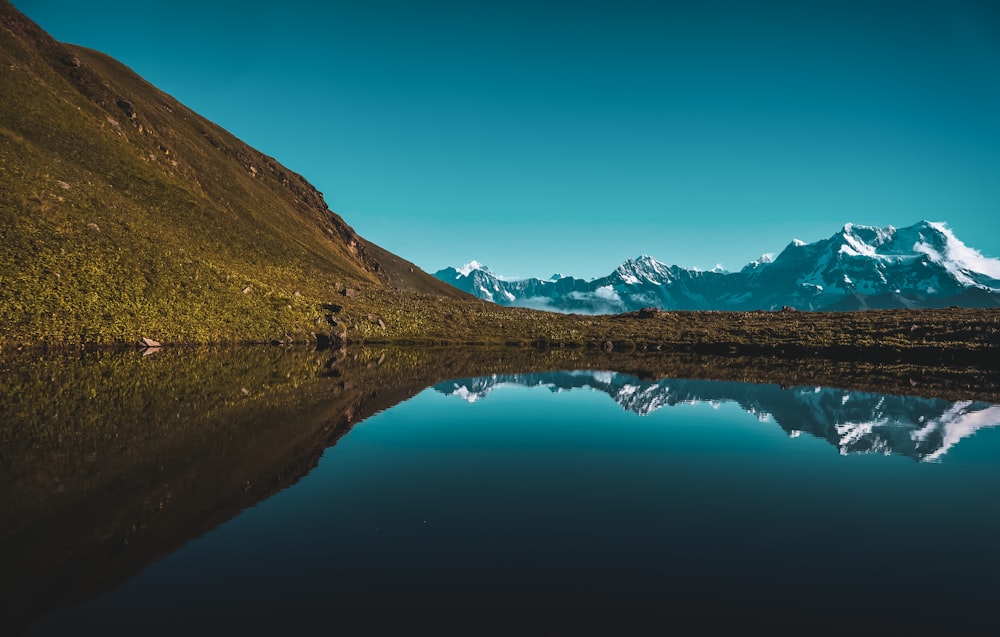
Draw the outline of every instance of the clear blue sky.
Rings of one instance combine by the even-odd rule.
[[[737,269],[764,252],[778,252],[793,238],[812,241],[829,236],[844,223],[905,226],[922,219],[948,222],[959,237],[988,256],[1000,256],[1000,3],[993,0],[864,0],[616,2],[381,2],[375,1],[191,2],[14,0],[15,5],[58,39],[107,52],[200,113],[312,181],[336,210],[365,237],[431,271],[477,259],[506,276],[550,276],[554,271],[588,278],[607,274],[623,260],[643,253],[688,267]]]

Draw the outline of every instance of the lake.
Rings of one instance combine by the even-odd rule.
[[[817,385],[682,378],[614,371],[624,359],[588,360],[591,369],[550,369],[565,359],[467,360],[456,352],[440,358],[401,350],[325,353],[252,348],[246,350],[164,351],[145,357],[133,352],[26,357],[4,368],[2,535],[6,632],[39,635],[382,633],[421,634],[540,634],[701,632],[759,627],[778,632],[990,632],[1000,582],[1000,408],[990,387],[947,398]]]

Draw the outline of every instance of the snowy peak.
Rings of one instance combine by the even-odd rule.
[[[753,272],[769,264],[774,262],[774,255],[771,253],[763,253],[758,259],[747,264],[741,271],[744,272]]]
[[[626,283],[634,285],[642,283],[651,283],[659,285],[672,279],[670,267],[648,255],[641,255],[634,259],[629,259],[616,269],[615,273]]]
[[[880,257],[878,248],[891,241],[895,229],[891,226],[883,229],[869,226],[857,226],[848,222],[836,236],[839,240],[840,245],[839,252],[851,256],[862,256],[872,258]]]
[[[463,276],[467,277],[474,271],[489,271],[488,267],[474,260],[458,268],[455,268],[456,272]]]
[[[984,274],[995,279],[1000,279],[1000,260],[985,257],[978,251],[967,246],[942,222],[922,221],[906,228],[862,226],[849,223],[830,239],[831,244],[837,246],[839,253],[849,256],[859,256],[877,259],[907,258],[916,259],[922,256],[953,271],[963,271]]]
[[[508,284],[492,273],[489,268],[476,261],[472,261],[459,268],[450,267],[437,271],[434,276],[472,295],[485,300],[502,304],[508,304],[515,300],[515,296],[504,288]]]
[[[884,228],[854,224],[849,222],[845,224],[839,234],[845,237],[853,237],[869,245],[874,246],[882,245],[890,241],[896,232],[896,228],[890,225]]]
[[[1000,307],[1000,259],[988,258],[959,240],[945,223],[924,221],[905,227],[878,227],[848,223],[828,238],[811,243],[794,240],[776,257],[767,253],[736,272],[726,272],[719,265],[708,272],[665,264],[646,254],[624,262],[608,276],[588,281],[558,274],[549,279],[502,280],[477,261],[439,271],[435,276],[481,298],[502,304],[555,311],[598,314],[631,311],[651,306],[667,310],[773,310],[788,306],[803,310],[849,310],[961,306],[972,307]]]
[[[988,258],[983,256],[979,251],[969,247],[956,237],[952,231],[943,223],[927,223],[928,230],[919,234],[921,239],[915,242],[913,250],[925,255],[933,261],[942,265],[956,276],[960,273],[967,277],[977,274],[985,275],[994,281],[1000,281],[1000,259]]]

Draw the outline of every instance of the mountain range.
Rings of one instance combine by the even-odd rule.
[[[561,371],[523,374],[504,374],[447,381],[433,386],[436,391],[472,402],[482,399],[498,388],[507,385],[547,388],[554,392],[585,388],[606,393],[625,410],[641,415],[648,415],[664,407],[703,402],[716,403],[734,402],[763,422],[772,420],[793,438],[804,432],[829,442],[843,454],[872,453],[901,455],[923,462],[939,461],[956,443],[983,428],[1000,426],[1000,406],[984,402],[962,401],[958,402],[912,396],[900,396],[822,387],[781,387],[777,385],[667,378],[650,381],[626,374],[606,371]]]
[[[1000,260],[987,258],[958,239],[946,224],[923,221],[904,228],[860,226],[849,223],[829,238],[812,243],[793,241],[776,257],[766,254],[736,272],[718,270],[705,271],[666,264],[646,255],[626,261],[608,276],[590,280],[558,275],[548,279],[505,280],[475,261],[462,267],[440,269],[435,276],[470,294],[500,304],[571,313],[606,314],[637,310],[646,307],[674,310],[774,310],[789,307],[802,310],[851,310],[942,307],[1000,307]]]

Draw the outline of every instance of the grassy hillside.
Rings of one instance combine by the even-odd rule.
[[[268,340],[288,335],[299,340],[327,327],[322,308],[340,290],[365,284],[402,286],[456,297],[460,294],[405,262],[369,245],[327,207],[321,194],[302,178],[196,114],[106,55],[56,42],[5,1],[0,3],[0,284],[0,342],[10,343],[132,342],[144,335],[164,341]]]

